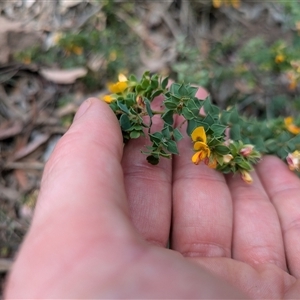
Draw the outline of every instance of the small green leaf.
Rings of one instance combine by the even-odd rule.
[[[164,104],[167,109],[173,110],[177,108],[177,104],[171,101],[164,101]]]
[[[181,133],[178,128],[175,128],[173,132],[174,138],[176,141],[180,141],[183,137]]]
[[[174,121],[173,118],[173,114],[174,114],[173,110],[167,110],[162,116],[161,118],[165,121],[163,122],[165,122],[170,125],[173,125]]]
[[[186,88],[188,92],[188,96],[192,98],[194,98],[198,90],[198,87],[194,87],[194,86],[187,85]]]
[[[231,126],[230,131],[230,138],[233,140],[239,140],[241,139],[240,128],[239,124],[235,124]]]
[[[188,90],[187,90],[185,85],[182,84],[178,90],[178,94],[180,97],[184,97],[189,96]]]
[[[223,145],[218,145],[214,147],[214,151],[218,154],[221,155],[225,155],[230,153],[230,149],[227,147]]]
[[[165,78],[164,78],[161,84],[163,90],[164,89],[167,87],[169,80],[169,78],[167,77]]]
[[[162,131],[163,136],[168,139],[172,138],[171,137],[170,128],[172,126],[168,126],[168,125],[164,127]]]
[[[220,120],[222,124],[227,125],[229,121],[231,113],[230,111],[223,111],[221,115]]]
[[[151,107],[150,101],[146,98],[144,98],[144,101],[146,106],[146,110],[150,118],[152,118],[153,114]]]
[[[177,154],[179,154],[176,142],[172,140],[169,140],[168,142],[167,149],[170,153],[175,154],[179,155]]]
[[[231,124],[238,124],[239,122],[239,115],[237,110],[235,106],[230,112],[230,116],[229,120]]]
[[[185,118],[186,120],[190,120],[195,118],[194,114],[186,107],[185,106],[182,110],[182,114]]]
[[[135,75],[131,74],[129,77],[129,81],[137,82],[137,79]]]
[[[126,105],[123,104],[119,101],[117,101],[117,104],[120,109],[124,112],[128,114],[130,114],[130,112]]]
[[[238,162],[236,158],[234,161],[235,162],[236,162],[238,166],[242,169],[249,171],[252,170],[252,167],[250,163],[244,159],[240,159]]]
[[[222,136],[224,133],[226,129],[226,126],[218,124],[214,124],[209,127],[213,130],[215,136],[218,137]]]
[[[211,126],[215,123],[215,121],[211,114],[209,112],[204,119],[203,122],[207,123],[210,127]]]
[[[135,139],[139,138],[141,134],[141,132],[139,131],[131,131],[130,134],[130,138]]]
[[[149,134],[150,140],[154,143],[159,144],[161,141],[163,137],[162,133],[160,132],[156,132],[152,134]]]
[[[176,96],[178,95],[178,91],[181,86],[181,84],[176,83],[172,83],[171,87],[170,88],[170,92],[172,95],[176,95]]]
[[[120,118],[119,122],[121,126],[122,130],[127,131],[130,127],[131,129],[131,123],[129,118],[128,115],[124,114],[122,114]]]
[[[162,90],[157,90],[151,94],[151,101],[156,97],[160,95],[161,93],[162,95]]]
[[[151,80],[149,88],[151,87],[152,91],[153,90],[157,89],[159,85],[158,80],[159,79],[153,79],[154,75]]]

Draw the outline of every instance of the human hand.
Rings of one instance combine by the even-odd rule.
[[[258,167],[252,185],[247,185],[238,177],[227,177],[203,165],[195,166],[190,160],[191,155],[188,141],[182,140],[179,144],[181,154],[172,161],[162,160],[158,166],[149,165],[139,150],[146,142],[142,139],[132,141],[125,147],[122,159],[123,146],[119,126],[108,106],[97,99],[90,99],[81,106],[70,130],[60,141],[45,168],[39,197],[32,225],[21,249],[9,278],[5,296],[9,298],[233,298],[297,298],[300,293],[299,225],[300,209],[299,201],[300,181],[281,161],[274,157],[265,157]],[[170,250],[165,248],[171,236]]]

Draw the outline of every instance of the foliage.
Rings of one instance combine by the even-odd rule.
[[[259,160],[262,154],[274,154],[284,160],[288,157],[292,157],[288,161],[290,168],[298,171],[300,167],[297,160],[300,147],[300,129],[298,125],[300,118],[296,121],[291,117],[285,119],[279,118],[261,122],[240,116],[235,106],[226,110],[222,110],[213,104],[209,98],[202,101],[196,97],[197,88],[187,84],[172,83],[171,87],[167,89],[168,78],[163,79],[156,74],[151,76],[149,72],[145,72],[139,81],[134,75],[128,79],[122,75],[120,81],[110,86],[111,94],[104,97],[104,101],[108,102],[118,119],[123,133],[124,142],[143,136],[148,135],[152,145],[141,151],[146,154],[148,162],[152,164],[158,164],[161,157],[168,158],[179,154],[177,144],[182,137],[180,130],[181,125],[175,125],[174,118],[181,115],[187,124],[186,132],[194,144],[193,148],[195,152],[191,160],[196,164],[202,162],[224,173],[239,173],[246,182],[252,182],[249,172]],[[164,95],[163,110],[157,112],[151,108],[151,102],[160,94]],[[153,115],[160,115],[164,125],[161,131],[152,132],[152,119]],[[148,121],[144,120],[145,115],[149,117]],[[225,134],[228,127],[229,137]]]

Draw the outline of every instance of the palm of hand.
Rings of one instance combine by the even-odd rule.
[[[190,146],[186,140],[180,143],[180,156],[172,161],[162,161],[158,167],[149,166],[139,152],[145,141],[141,139],[130,142],[124,150],[121,166],[122,147],[120,134],[117,125],[105,104],[90,100],[90,108],[78,114],[75,122],[69,132],[60,142],[46,168],[34,221],[9,280],[6,297],[44,297],[125,298],[241,298],[245,297],[258,298],[297,298],[300,292],[299,226],[300,206],[297,202],[300,188],[299,179],[287,169],[285,165],[274,157],[266,157],[258,166],[253,185],[247,185],[239,178],[225,177],[205,166],[194,166],[190,161]],[[116,135],[107,137],[107,127]],[[169,240],[171,250],[164,249]],[[88,146],[89,155],[84,155]]]

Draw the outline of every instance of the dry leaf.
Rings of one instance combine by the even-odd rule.
[[[7,19],[3,17],[0,17],[0,33],[11,31],[21,31],[22,29],[22,23],[20,22],[10,21]]]
[[[87,69],[83,68],[78,68],[74,69],[63,70],[59,69],[42,69],[40,70],[40,74],[46,79],[55,83],[60,84],[71,84],[75,82],[78,78],[84,77],[87,73]]]
[[[48,134],[38,134],[32,141],[22,148],[15,153],[14,158],[16,160],[24,157],[28,155],[38,148],[40,146],[46,142],[50,137],[50,135]]]

